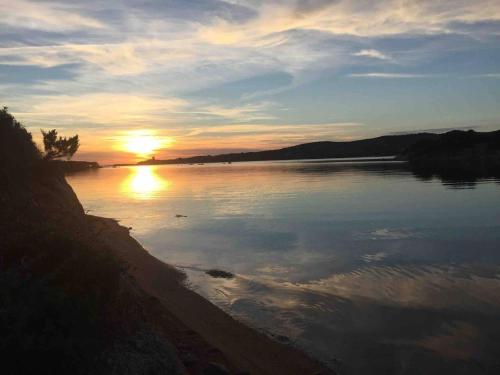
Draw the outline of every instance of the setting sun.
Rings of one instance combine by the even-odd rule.
[[[155,151],[161,144],[161,140],[157,139],[152,136],[137,136],[128,140],[125,146],[128,151],[138,154],[149,154]]]
[[[133,153],[138,156],[143,157],[151,156],[152,154],[161,149],[169,146],[172,142],[171,138],[159,136],[155,133],[151,131],[140,131],[136,132],[132,132],[125,135],[119,147],[121,149],[128,152]]]

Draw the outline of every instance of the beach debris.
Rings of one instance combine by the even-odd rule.
[[[234,274],[230,272],[217,269],[210,269],[205,272],[205,273],[212,277],[217,278],[223,278],[230,279],[234,277]]]
[[[174,216],[177,218],[187,218],[187,215],[177,214]]]

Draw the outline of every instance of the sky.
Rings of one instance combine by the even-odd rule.
[[[318,140],[351,140],[388,134],[455,129],[495,130],[500,128],[500,1],[496,0],[383,0],[379,1],[325,0],[266,1],[256,0],[190,0],[56,1],[0,0],[0,105],[5,106],[39,139],[39,129],[57,129],[61,135],[80,134],[81,147],[76,158],[104,163],[133,162],[152,155],[161,158],[276,148]]]

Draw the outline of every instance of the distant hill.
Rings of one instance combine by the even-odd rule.
[[[402,154],[412,145],[420,141],[431,140],[437,138],[438,134],[426,133],[420,133],[418,134],[396,135],[381,136],[376,138],[344,142],[337,142],[327,141],[307,143],[275,150],[271,150],[254,152],[234,153],[215,155],[210,155],[164,160],[148,160],[137,163],[141,165],[162,164],[210,163],[255,161],[309,159],[338,158],[369,157],[390,156],[394,156]]]
[[[422,159],[450,158],[453,159],[474,158],[483,157],[487,155],[494,157],[499,155],[500,151],[500,130],[489,132],[462,131],[454,130],[429,139],[422,139],[412,145],[407,150],[404,155],[407,159],[415,161]]]
[[[412,170],[423,176],[439,175],[446,178],[500,177],[500,131],[486,132],[477,132],[470,130],[468,131],[450,131],[432,139],[420,140],[407,149],[399,158],[408,161]]]

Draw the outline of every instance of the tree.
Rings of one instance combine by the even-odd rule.
[[[75,154],[79,147],[79,140],[78,135],[69,138],[58,136],[56,131],[57,130],[53,129],[47,132],[41,130],[43,137],[43,141],[44,145],[45,153],[44,159],[51,160],[56,158],[65,157],[69,159]]]
[[[39,159],[41,155],[32,138],[31,134],[26,130],[22,124],[15,119],[13,115],[9,112],[7,107],[0,108],[0,170],[6,168],[12,171],[21,168],[21,169]],[[4,179],[0,175],[0,186]]]

